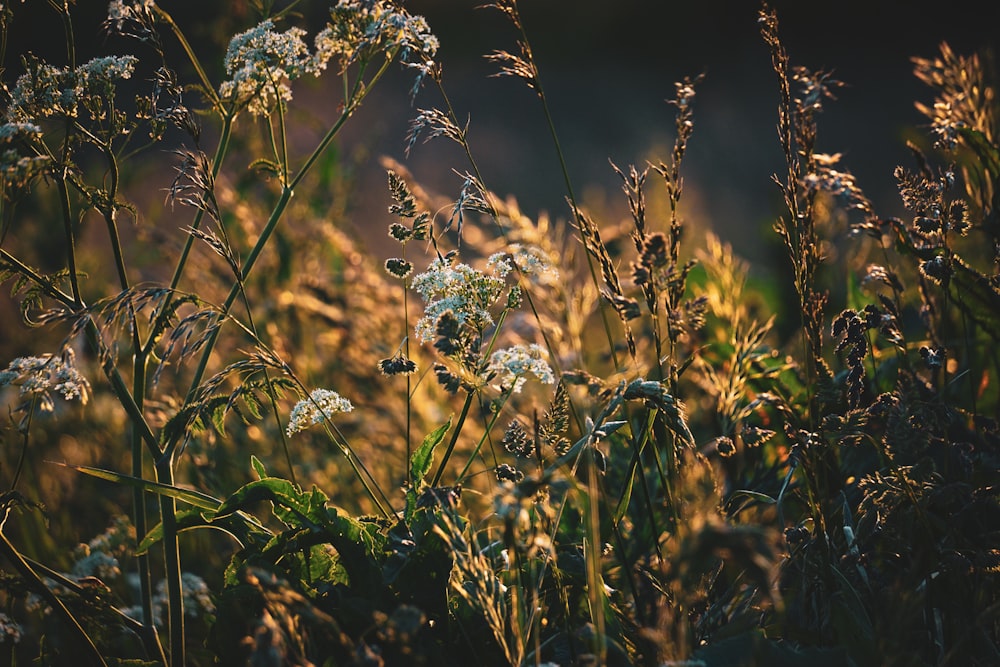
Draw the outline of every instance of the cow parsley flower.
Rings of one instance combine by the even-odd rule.
[[[538,246],[513,243],[508,246],[506,251],[492,254],[488,259],[487,266],[494,268],[494,272],[504,278],[516,266],[520,273],[539,285],[550,286],[558,284],[559,274],[547,252]]]
[[[292,94],[288,82],[295,80],[307,72],[314,72],[313,59],[303,39],[305,31],[300,28],[293,27],[284,32],[276,32],[272,21],[268,19],[256,26],[233,37],[228,47],[224,62],[225,68],[231,79],[221,84],[219,91],[222,97],[239,105],[247,104],[249,112],[255,115],[266,115],[281,101],[290,101]]]
[[[545,384],[553,384],[555,379],[552,369],[545,359],[546,353],[545,349],[536,344],[526,345],[518,345],[497,351],[492,354],[486,370],[488,376],[492,376],[503,389],[509,389],[514,393],[520,392],[529,375],[533,376],[539,381]]]
[[[466,264],[452,264],[448,259],[435,259],[425,271],[415,276],[412,281],[412,286],[422,297],[426,303],[423,317],[416,324],[416,336],[422,342],[429,342],[435,339],[438,320],[449,310],[459,326],[466,325],[480,332],[494,323],[489,308],[497,302],[506,287],[502,278],[479,271]]]
[[[78,400],[83,404],[87,403],[90,393],[90,384],[86,379],[73,365],[73,356],[70,351],[59,357],[48,355],[15,358],[0,374],[0,387],[9,385],[18,387],[22,397],[38,399],[39,408],[45,412],[50,412],[55,408],[51,395],[52,391],[58,394],[65,400]]]
[[[347,413],[353,411],[353,406],[350,401],[334,391],[325,389],[315,389],[307,399],[300,400],[293,408],[290,417],[286,432],[288,436],[331,418],[335,413]]]
[[[341,0],[331,10],[331,20],[325,29],[318,34],[315,41],[316,51],[313,68],[324,69],[329,59],[336,56],[339,60],[341,73],[356,62],[368,60],[379,53],[398,52],[401,62],[419,72],[414,90],[418,88],[424,77],[431,72],[439,45],[437,38],[432,34],[426,21],[422,16],[414,16],[384,0]]]
[[[31,123],[37,119],[56,116],[77,117],[79,105],[87,99],[99,96],[110,99],[117,81],[131,78],[138,60],[133,55],[97,57],[73,69],[55,67],[35,58],[25,59],[25,73],[19,77],[11,94],[11,100],[7,113],[7,120],[14,123]]]

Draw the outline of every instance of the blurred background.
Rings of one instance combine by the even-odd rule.
[[[759,35],[756,20],[760,4],[751,0],[701,0],[693,3],[650,0],[524,0],[520,5],[577,193],[596,215],[624,216],[624,204],[609,159],[622,167],[669,159],[674,112],[664,101],[673,96],[675,81],[705,73],[695,101],[695,131],[685,164],[685,215],[698,225],[713,228],[750,261],[771,261],[763,241],[781,205],[769,175],[783,168],[775,131],[777,89],[767,50]],[[933,96],[912,75],[911,56],[933,57],[944,40],[959,54],[995,49],[1000,3],[965,0],[950,2],[887,0],[820,2],[780,0],[773,3],[792,64],[827,70],[845,84],[820,118],[819,151],[844,154],[842,167],[853,172],[882,215],[900,214],[892,173],[897,164],[909,164],[908,139],[924,143],[923,118],[913,107],[914,100],[930,102]],[[424,15],[440,40],[445,86],[459,116],[470,119],[469,139],[489,188],[502,196],[514,194],[529,217],[545,210],[555,217],[566,217],[563,180],[540,107],[533,93],[517,79],[489,77],[497,68],[481,57],[495,50],[515,50],[516,33],[499,11],[481,8],[482,0],[413,0],[405,4],[412,13]],[[446,197],[457,197],[463,180],[451,170],[466,170],[463,154],[443,140],[415,146],[408,160],[404,158],[406,127],[418,109],[442,105],[437,88],[427,85],[414,101],[409,100],[410,72],[395,70],[392,81],[379,86],[347,128],[338,147],[343,174],[353,181],[339,207],[363,236],[379,244],[389,221],[382,155],[402,160],[420,182]],[[221,53],[230,36],[256,22],[252,2],[235,0],[209,3],[179,2],[169,8],[202,54]],[[21,5],[8,49],[8,67],[17,70],[17,54],[30,50],[60,62],[63,41],[46,3]],[[297,119],[303,151],[311,146],[327,119],[315,115],[340,102],[334,77],[300,82],[295,94],[313,116]],[[79,2],[77,40],[81,55],[134,52],[137,45],[101,37],[98,27],[105,13],[105,2]],[[311,37],[326,18],[326,3],[301,3]],[[222,60],[204,62],[214,80],[223,80]],[[216,129],[207,125],[208,146]]]

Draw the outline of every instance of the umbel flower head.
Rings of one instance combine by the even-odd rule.
[[[439,318],[449,312],[459,326],[466,325],[480,333],[494,322],[490,310],[506,289],[505,281],[501,278],[483,273],[466,264],[452,264],[450,260],[440,258],[433,261],[427,269],[413,278],[412,286],[423,298],[426,304],[423,317],[416,324],[416,336],[422,343],[435,340]]]
[[[311,425],[320,423],[331,418],[334,414],[351,412],[354,408],[350,401],[334,391],[325,389],[316,389],[310,393],[309,397],[296,403],[291,412],[286,432],[290,436],[295,433],[306,429]]]
[[[552,369],[544,358],[546,354],[545,349],[536,344],[526,345],[516,345],[509,348],[498,350],[492,354],[486,370],[488,376],[493,376],[494,380],[504,389],[509,389],[514,393],[519,393],[530,375],[544,384],[553,384],[555,379]]]
[[[316,36],[316,55],[321,68],[325,68],[327,60],[336,55],[339,59],[341,72],[359,61],[366,61],[381,52],[398,54],[403,64],[416,70],[418,75],[412,92],[416,92],[425,76],[431,72],[439,45],[437,38],[432,34],[426,21],[422,16],[414,16],[385,0],[340,0],[331,10],[331,23]]]
[[[32,56],[24,60],[25,72],[18,79],[12,92],[6,120],[13,123],[33,123],[39,119],[56,116],[77,117],[80,103],[99,97],[108,99],[112,96],[117,81],[130,79],[138,60],[133,55],[97,57],[73,69],[54,67]]]
[[[74,357],[72,351],[68,350],[60,358],[50,354],[40,356],[20,357],[13,360],[6,369],[0,372],[0,386],[18,386],[21,397],[37,400],[38,407],[44,412],[51,412],[54,408],[52,393],[60,394],[64,400],[78,400],[83,404],[88,403],[90,392],[90,383],[73,365]]]
[[[226,71],[232,78],[220,85],[220,96],[238,105],[247,104],[249,112],[255,115],[267,115],[279,101],[290,101],[292,94],[288,82],[297,79],[307,72],[318,73],[326,63],[321,64],[312,57],[303,39],[305,31],[300,28],[293,27],[284,32],[276,32],[272,21],[268,19],[253,28],[234,36],[230,42],[224,61]]]

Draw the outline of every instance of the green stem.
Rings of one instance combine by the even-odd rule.
[[[164,571],[167,588],[169,646],[170,663],[176,667],[181,667],[187,664],[184,625],[184,607],[182,577],[176,518],[176,502],[174,498],[160,495],[160,508],[163,537]],[[174,486],[174,457],[161,457],[155,464],[156,479],[157,483]]]
[[[499,406],[497,406],[479,441],[457,479],[457,484],[461,484],[465,478],[468,471],[487,439],[512,393],[512,389],[505,392]]]
[[[436,487],[441,479],[447,463],[452,454],[474,398],[475,392],[469,391],[458,420],[453,430],[452,435],[440,465],[433,478],[431,484],[432,487]]]
[[[154,4],[153,7],[158,17],[169,27],[181,46],[195,70],[206,95],[216,108],[221,108],[222,104],[214,87],[211,83],[200,62],[183,33],[171,16],[158,5]]]
[[[70,633],[82,654],[76,657],[88,664],[108,667],[106,662],[90,637],[77,620],[58,597],[52,591],[2,532],[2,528],[5,523],[11,509],[7,508],[4,513],[4,517],[0,524],[0,553],[10,562],[13,567],[52,608],[57,616],[69,627]]]

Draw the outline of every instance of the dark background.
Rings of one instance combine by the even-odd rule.
[[[523,0],[521,9],[578,194],[602,215],[622,216],[626,212],[608,158],[623,166],[668,158],[672,140],[673,110],[664,101],[673,96],[675,80],[706,73],[695,102],[695,131],[685,165],[686,214],[701,226],[715,229],[749,259],[765,260],[759,241],[781,208],[770,175],[783,167],[775,133],[776,81],[757,24],[758,2],[710,0],[700,2]],[[844,154],[843,167],[853,172],[883,215],[900,214],[891,171],[898,164],[909,162],[906,139],[922,140],[923,117],[914,109],[913,100],[932,102],[932,93],[913,78],[911,56],[933,57],[944,40],[960,54],[994,48],[1000,24],[1000,2],[855,1],[823,2],[775,1],[783,39],[793,64],[832,71],[845,84],[820,119],[819,151]],[[515,50],[516,33],[499,11],[478,8],[479,0],[415,0],[406,4],[412,13],[425,15],[440,40],[445,85],[459,115],[471,119],[469,137],[489,187],[501,195],[515,194],[529,216],[543,210],[565,216],[563,180],[536,97],[518,80],[488,77],[497,68],[480,57],[496,49]],[[440,106],[438,91],[427,86],[412,106],[407,94],[411,73],[396,70],[376,90],[345,131],[339,147],[354,182],[348,207],[353,223],[382,239],[387,221],[384,173],[377,160],[382,154],[403,160],[404,135],[417,107]],[[256,23],[246,0],[227,2],[162,2],[183,26],[216,82],[223,79],[221,56],[229,36]],[[63,38],[53,12],[42,1],[14,6],[18,14],[8,54],[30,49],[60,62]],[[450,197],[456,197],[462,181],[451,169],[467,170],[462,153],[440,140],[416,147],[406,163],[420,181]],[[99,53],[135,52],[136,44],[96,36],[106,3],[82,1],[74,9],[81,19],[76,30],[81,61]],[[336,78],[296,87],[296,98],[324,116],[302,124],[301,149],[308,150],[329,115],[321,112],[338,104]],[[324,21],[327,3],[301,3],[311,37]]]

